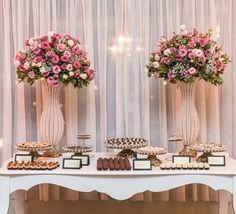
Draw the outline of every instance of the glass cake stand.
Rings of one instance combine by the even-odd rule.
[[[157,155],[166,154],[167,152],[167,150],[161,147],[158,148],[160,148],[159,152],[158,149],[154,150],[156,149],[151,150],[153,149],[149,149],[148,146],[146,150],[145,147],[141,149],[138,149],[137,152],[139,154],[148,155],[147,159],[151,160],[152,165],[157,166],[161,166],[159,165],[163,162],[157,157]]]
[[[215,156],[211,153],[219,152],[223,152],[227,150],[225,145],[221,144],[214,143],[208,142],[204,143],[197,143],[190,145],[190,149],[197,152],[202,152],[202,153],[197,159],[198,162],[207,162],[207,158],[210,156]]]
[[[40,152],[44,152],[52,149],[52,146],[50,144],[46,143],[29,142],[24,142],[26,143],[17,143],[15,147],[18,151],[25,151],[30,152],[28,153],[34,157],[32,158],[37,158],[42,156],[44,156],[38,153]]]
[[[173,150],[175,156],[177,148],[177,143],[181,142],[183,141],[183,137],[180,135],[172,135],[168,137],[168,142],[173,144],[174,149]],[[172,161],[172,155],[168,157],[164,160],[171,161]]]
[[[136,152],[132,149],[137,149],[141,147],[144,147],[148,145],[148,141],[144,139],[140,138],[112,138],[114,139],[106,140],[104,144],[106,148],[117,149],[122,150],[116,155],[119,157],[123,157],[132,158],[136,156]]]

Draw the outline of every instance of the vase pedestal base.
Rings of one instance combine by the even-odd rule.
[[[188,155],[192,157],[190,158],[196,158],[197,156],[197,152],[194,151],[189,149],[188,146],[189,145],[184,145],[184,146],[183,150],[179,152],[179,155]]]

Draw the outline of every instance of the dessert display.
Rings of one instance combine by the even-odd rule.
[[[152,165],[157,166],[158,166],[163,162],[159,159],[158,159],[156,155],[165,154],[167,152],[165,148],[161,147],[151,146],[145,146],[147,147],[139,148],[137,151],[137,153],[141,154],[148,155],[148,156],[147,160],[148,159],[152,161]]]
[[[97,161],[97,170],[127,170],[131,170],[131,166],[130,162],[128,158],[99,158]]]
[[[10,170],[24,170],[22,169],[29,170],[52,170],[58,168],[60,166],[59,162],[47,162],[43,161],[31,162],[17,162],[10,161],[7,165],[7,169]]]
[[[163,170],[204,170],[202,169],[206,170],[209,170],[210,168],[209,164],[207,163],[186,163],[182,164],[168,163],[164,163],[160,164],[160,169]]]
[[[22,143],[17,143],[16,145],[16,149],[22,151],[44,151],[46,149],[50,149],[51,147],[52,146],[48,143],[44,142],[20,142]]]
[[[197,158],[197,161],[200,162],[207,162],[207,158],[210,156],[213,156],[212,152],[222,152],[227,150],[225,145],[221,144],[213,143],[197,143],[190,145],[190,149],[197,152],[202,152],[202,155]]]
[[[91,136],[88,134],[78,134],[77,137],[77,139],[82,140],[82,144],[77,144],[67,145],[62,148],[64,152],[73,152],[75,156],[76,155],[82,155],[84,153],[88,153],[93,151],[93,147],[89,145],[86,145],[85,140],[91,139]]]
[[[108,148],[118,149],[122,149],[122,151],[118,153],[118,156],[121,157],[134,157],[136,154],[136,152],[131,149],[134,149],[146,146],[148,145],[148,141],[142,138],[131,138],[125,137],[127,138],[116,138],[110,139],[106,141],[105,142],[105,146]]]
[[[37,157],[42,156],[37,152],[42,151],[46,151],[51,149],[52,147],[49,143],[45,142],[20,142],[22,143],[17,143],[15,146],[16,149],[20,151],[29,151],[30,153],[33,157]]]

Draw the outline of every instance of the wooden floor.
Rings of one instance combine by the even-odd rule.
[[[218,202],[174,202],[176,201],[166,202],[159,201],[151,202],[145,202],[141,201],[137,202],[129,201],[128,200],[124,201],[111,200],[107,201],[90,201],[86,200],[74,201],[54,201],[44,202],[36,200],[31,200],[26,203],[26,214],[79,214],[77,213],[86,214],[127,214],[149,214],[153,213],[158,214],[218,214]],[[9,214],[14,214],[14,203],[9,210]],[[231,204],[230,206],[229,213],[226,212],[225,214],[234,214]]]

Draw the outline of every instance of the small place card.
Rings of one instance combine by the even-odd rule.
[[[133,162],[133,170],[151,170],[152,168],[151,161],[146,159],[134,159]]]
[[[33,156],[32,155],[24,154],[15,154],[15,163],[16,161],[19,162],[33,162]]]
[[[89,155],[72,155],[71,158],[74,159],[81,159],[83,167],[84,166],[88,166],[90,164],[90,160]]]
[[[191,156],[185,155],[173,155],[172,158],[172,163],[180,164],[189,163],[191,162]]]
[[[140,154],[137,153],[136,158],[139,159],[147,159],[148,157],[148,155]]]
[[[63,160],[63,164],[62,168],[65,169],[80,169],[82,166],[82,160],[80,159],[64,158]]]
[[[223,156],[217,155],[219,156],[215,155],[217,156],[209,156],[207,159],[207,161],[210,166],[225,166],[225,156],[221,155]]]

